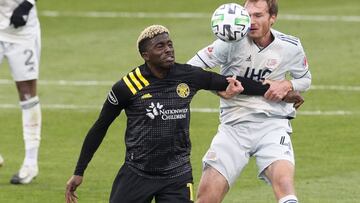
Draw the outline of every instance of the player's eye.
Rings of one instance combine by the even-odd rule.
[[[160,49],[161,48],[165,47],[164,46],[164,44],[162,43],[160,43],[155,46],[155,47]]]

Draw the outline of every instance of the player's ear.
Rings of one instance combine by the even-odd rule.
[[[276,15],[272,15],[270,18],[270,23],[272,26],[275,22],[277,18],[277,16]]]
[[[145,51],[141,53],[142,58],[146,61],[150,60],[149,59],[149,57],[148,52]]]

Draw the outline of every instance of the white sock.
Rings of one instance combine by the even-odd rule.
[[[298,203],[298,200],[296,196],[294,195],[288,195],[286,196],[281,198],[278,202],[281,203]]]
[[[39,148],[40,144],[41,135],[41,110],[39,102],[39,98],[36,96],[25,101],[21,101],[20,104],[22,108],[23,135],[24,140],[25,144],[25,154],[24,165],[37,165],[38,153]]]

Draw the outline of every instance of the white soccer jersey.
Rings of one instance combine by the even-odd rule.
[[[0,0],[0,41],[15,43],[22,43],[35,38],[39,35],[40,31],[40,27],[39,22],[37,15],[36,6],[34,6],[30,11],[26,25],[18,28],[14,28],[14,26],[10,26],[10,18],[14,10],[23,0]]]
[[[269,45],[261,50],[248,36],[239,42],[230,43],[217,40],[212,44],[199,51],[193,58],[188,61],[189,64],[196,66],[212,68],[220,65],[220,73],[224,75],[238,75],[258,81],[263,79],[278,80],[286,79],[288,72],[292,78],[292,82],[294,90],[305,91],[310,87],[311,81],[311,75],[308,69],[306,57],[299,39],[292,36],[286,35],[275,30],[271,30],[275,40]],[[227,124],[234,124],[243,121],[257,121],[257,113],[264,113],[269,116],[286,117],[295,117],[295,110],[292,105],[284,102],[273,102],[259,96],[253,96],[239,95],[229,100],[221,99],[220,104],[221,113],[220,116],[221,122]]]

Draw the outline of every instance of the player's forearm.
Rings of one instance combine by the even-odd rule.
[[[196,55],[188,61],[187,64],[189,64],[193,66],[201,67],[202,68],[206,68],[207,66],[201,59],[198,55]]]
[[[302,92],[306,91],[310,88],[311,84],[311,75],[309,71],[306,76],[298,79],[293,79],[289,81],[293,84],[292,85],[294,91],[298,91]]]
[[[243,86],[244,90],[241,94],[248,95],[254,95],[263,96],[268,89],[269,89],[270,85],[266,84],[267,85],[263,85],[261,82],[257,82],[253,80],[246,78],[238,76],[237,75],[237,80],[240,81],[242,86]]]
[[[83,144],[79,158],[75,169],[74,174],[75,175],[83,176],[84,172],[86,169],[88,164],[97,150],[101,143],[106,133],[107,129],[102,129],[100,130],[96,128],[96,123],[90,130],[85,139],[83,143]]]
[[[111,124],[120,113],[122,111],[119,109],[114,107],[106,101],[103,107],[99,117],[87,134],[84,141],[77,164],[74,175],[78,175],[82,176],[88,164],[97,150],[106,134],[108,129]]]

